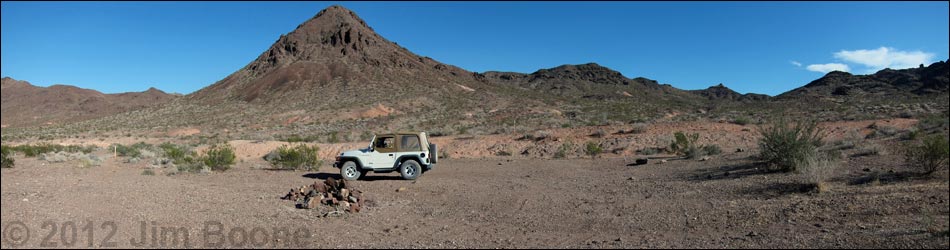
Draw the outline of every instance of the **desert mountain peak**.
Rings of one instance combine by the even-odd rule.
[[[316,94],[334,90],[341,91],[351,83],[366,87],[375,86],[379,87],[416,84],[450,86],[442,83],[452,78],[454,82],[475,80],[472,73],[450,65],[443,64],[427,57],[418,56],[379,35],[352,11],[341,6],[335,5],[322,10],[289,33],[278,38],[272,46],[248,65],[218,82],[195,93],[192,97],[213,102],[232,100],[268,102],[290,99],[310,99]]]

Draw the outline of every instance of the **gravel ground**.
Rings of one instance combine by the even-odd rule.
[[[749,153],[729,153],[704,161],[675,160],[660,164],[654,159],[648,165],[628,166],[620,158],[557,160],[504,159],[444,159],[439,166],[416,181],[399,180],[397,173],[371,174],[368,180],[353,183],[369,197],[368,206],[360,213],[328,218],[315,211],[294,208],[294,203],[279,199],[291,188],[338,176],[335,169],[325,166],[318,172],[273,171],[259,168],[260,162],[244,161],[225,173],[165,175],[162,169],[154,169],[155,175],[144,175],[145,167],[121,163],[122,159],[106,159],[101,167],[80,168],[75,162],[51,164],[31,158],[17,158],[15,169],[2,169],[2,206],[3,248],[36,247],[101,248],[120,247],[179,247],[436,248],[948,248],[948,173],[944,170],[929,178],[902,178],[901,156],[889,155],[846,158],[831,178],[829,191],[822,193],[802,191],[798,175],[786,173],[770,173],[749,159]],[[879,182],[863,181],[874,172],[881,173]]]

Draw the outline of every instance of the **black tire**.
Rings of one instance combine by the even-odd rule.
[[[422,174],[421,167],[419,163],[415,160],[407,160],[401,164],[400,173],[403,178],[407,180],[415,180],[418,176]]]
[[[433,164],[437,164],[438,162],[438,155],[439,157],[438,146],[435,144],[430,144],[429,146],[430,156],[429,154],[430,163]]]
[[[360,178],[365,174],[357,165],[354,161],[347,161],[341,166],[340,170],[340,174],[343,179],[350,181],[356,180]]]

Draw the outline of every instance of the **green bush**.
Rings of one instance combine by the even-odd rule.
[[[329,134],[327,141],[327,143],[339,143],[340,141],[340,139],[338,137],[338,132],[334,131]]]
[[[640,150],[639,154],[644,155],[655,155],[659,153],[661,151],[655,148],[646,148],[641,150]]]
[[[735,118],[731,123],[743,126],[744,126],[752,123],[750,119],[746,117],[742,116],[742,117]]]
[[[585,153],[590,156],[591,156],[592,160],[594,158],[603,151],[602,147],[598,144],[594,142],[588,142],[585,147]]]
[[[556,153],[554,154],[554,158],[558,159],[562,159],[567,157],[567,153],[569,150],[573,150],[574,146],[572,142],[567,142],[559,146],[559,147]]]
[[[109,147],[113,148],[118,155],[119,156],[124,157],[137,158],[142,156],[141,150],[152,148],[152,145],[142,142],[141,142],[127,146],[122,144],[114,144]]]
[[[634,123],[630,132],[630,133],[635,134],[640,134],[644,133],[648,131],[648,125],[644,123]]]
[[[87,154],[91,153],[97,149],[97,147],[92,145],[83,147],[78,145],[71,145],[67,146],[55,144],[50,144],[42,143],[44,144],[30,145],[22,145],[10,148],[9,150],[23,153],[27,157],[36,157],[40,155],[48,153],[63,152],[75,153],[80,152]]]
[[[165,157],[172,160],[173,163],[177,165],[194,164],[198,157],[197,153],[191,148],[186,145],[179,145],[168,143],[167,142],[160,145],[159,146],[164,156]]]
[[[722,151],[720,147],[716,145],[706,145],[702,147],[702,152],[706,155],[718,155],[722,153]]]
[[[760,158],[768,163],[772,166],[784,171],[796,171],[798,167],[810,157],[815,157],[818,152],[818,148],[823,145],[823,133],[818,127],[817,121],[799,121],[793,126],[784,120],[782,120],[769,127],[760,128],[762,137],[759,142],[760,154]]]
[[[6,146],[0,146],[0,151],[2,151],[2,164],[0,164],[0,168],[11,168],[14,166],[15,162],[12,158],[12,151],[10,147]]]
[[[923,142],[919,145],[909,145],[905,151],[906,161],[913,166],[922,169],[927,176],[942,168],[946,169],[948,166],[948,158],[950,158],[950,145],[948,142],[947,136],[939,134],[924,138]]]
[[[302,170],[317,171],[324,162],[318,158],[319,146],[309,146],[302,144],[296,146],[290,147],[285,144],[264,158],[276,168],[282,169],[295,170]]]
[[[234,152],[234,148],[230,145],[225,143],[226,144],[216,144],[211,146],[201,157],[201,159],[205,166],[210,167],[212,171],[225,171],[231,168],[230,167],[236,163],[236,157]]]
[[[671,143],[670,148],[670,152],[679,155],[687,156],[691,154],[695,155],[698,151],[696,143],[699,137],[698,133],[688,135],[682,132],[674,132],[674,139]]]

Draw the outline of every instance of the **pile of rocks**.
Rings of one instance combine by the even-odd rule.
[[[304,209],[317,209],[326,208],[333,209],[326,214],[341,213],[347,212],[352,213],[358,213],[364,205],[364,197],[363,192],[358,190],[351,186],[344,180],[336,180],[331,177],[323,182],[316,182],[312,185],[291,189],[289,193],[281,199],[297,202],[297,208]]]

